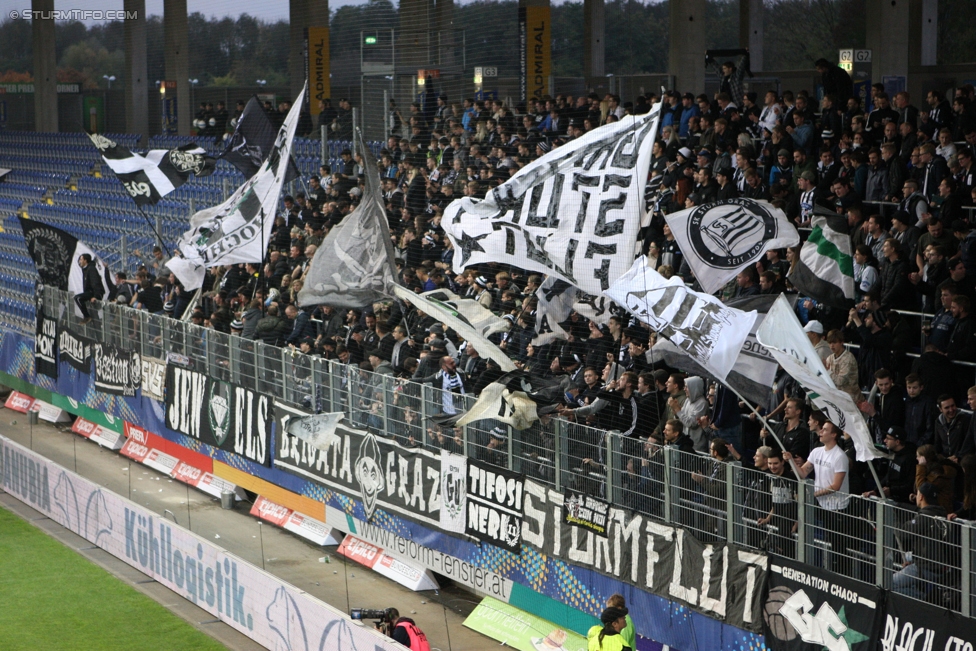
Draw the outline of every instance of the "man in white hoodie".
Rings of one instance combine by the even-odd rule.
[[[699,421],[700,417],[706,415],[711,411],[705,394],[704,381],[699,376],[690,376],[685,381],[685,392],[687,399],[677,414],[678,419],[683,423],[686,433],[693,439],[695,449],[706,453],[709,449],[709,440],[702,428]]]

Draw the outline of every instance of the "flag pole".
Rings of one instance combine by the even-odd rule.
[[[171,252],[166,245],[163,239],[150,218],[144,211],[141,205],[136,204],[138,209],[155,235],[160,245],[170,259],[173,257]]]

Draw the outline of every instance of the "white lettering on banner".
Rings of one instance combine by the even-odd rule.
[[[924,627],[916,627],[910,622],[899,623],[899,618],[887,614],[884,635],[881,641],[882,651],[933,651],[935,631]],[[949,638],[944,651],[972,651],[973,645],[957,638]],[[955,646],[951,643],[956,640]]]
[[[267,396],[256,394],[252,391],[239,387],[235,387],[235,405],[236,411],[234,445],[234,452],[263,465],[267,464],[268,442],[270,434],[267,430],[267,426],[270,416],[270,400]]]
[[[167,425],[183,434],[199,440],[202,433],[201,427],[204,410],[204,403],[207,379],[205,375],[173,366],[174,384],[175,394],[170,398],[171,403],[167,412],[168,421]]]
[[[669,591],[672,596],[685,601],[693,605],[697,605],[698,595],[697,590],[693,587],[686,587],[681,584],[682,571],[684,567],[683,559],[684,541],[687,534],[684,530],[678,529],[676,543],[674,549],[674,557],[672,579],[669,587]]]
[[[645,581],[646,586],[654,586],[654,572],[661,555],[655,549],[655,536],[659,536],[667,542],[672,542],[675,530],[671,527],[648,521],[646,527],[647,538],[646,561],[647,567]]]
[[[840,619],[837,614],[827,602],[822,603],[816,614],[812,614],[814,606],[807,594],[802,589],[792,595],[783,603],[779,612],[794,628],[804,642],[824,646],[830,651],[850,651],[849,645],[843,634],[847,631],[847,627]]]
[[[766,570],[768,561],[767,557],[761,554],[739,550],[737,552],[739,560],[748,566],[746,577],[746,581],[745,604],[751,604],[756,593],[757,581],[757,567]],[[752,609],[747,607],[744,611],[743,616],[743,620],[748,623],[752,623]]]

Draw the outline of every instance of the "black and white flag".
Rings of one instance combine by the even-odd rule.
[[[197,212],[190,220],[190,229],[180,237],[178,248],[183,257],[177,256],[167,263],[187,289],[201,287],[206,268],[242,263],[260,262],[265,256],[289,160],[300,111],[306,89],[303,89],[285,120],[269,155],[257,173],[245,182],[224,203]]]
[[[191,174],[198,176],[207,176],[215,170],[216,160],[206,154],[204,149],[194,144],[190,144],[171,150],[151,150],[144,156],[132,152],[127,148],[99,134],[90,134],[90,138],[101,154],[105,162],[114,172],[137,205],[149,205],[158,203],[162,198],[186,182]]]
[[[57,321],[47,316],[42,309],[37,309],[36,314],[35,360],[36,372],[54,379],[58,379]]]
[[[666,219],[682,253],[689,264],[704,292],[711,294],[718,290],[743,269],[763,259],[767,250],[796,246],[799,242],[799,235],[783,211],[766,202],[745,198],[735,198],[709,203],[666,215]]]
[[[496,188],[481,202],[467,197],[452,202],[445,211],[442,226],[454,246],[453,268],[458,272],[470,266],[488,263],[510,264],[524,269],[554,275],[592,295],[599,295],[630,267],[637,249],[637,236],[647,215],[642,197],[661,108],[658,104],[649,114],[629,117],[597,129],[554,150],[523,168],[511,179]]]
[[[521,537],[523,514],[524,476],[472,458],[467,461],[467,494],[466,498],[467,514],[466,533],[479,539],[517,554],[521,553]]]
[[[94,363],[95,383],[96,389],[105,393],[129,397],[134,397],[141,384],[142,376],[142,365],[139,353],[108,344],[94,343],[92,350],[92,358]]]
[[[327,450],[334,444],[339,442],[339,438],[336,432],[337,426],[344,416],[343,412],[330,412],[301,417],[294,417],[286,416],[282,418],[285,428],[285,433],[298,438],[321,450]]]
[[[65,361],[73,368],[86,374],[91,374],[91,358],[94,341],[75,332],[67,327],[61,327],[59,331],[59,337],[58,346],[60,359]]]
[[[360,204],[335,227],[331,229],[317,249],[307,272],[303,287],[298,296],[299,304],[305,306],[324,304],[347,308],[360,308],[390,297],[397,278],[394,254],[384,202],[381,192],[379,174],[372,157],[366,156],[364,160],[366,171],[365,189]],[[358,130],[356,135],[361,150],[366,149]]]
[[[536,292],[537,301],[536,334],[532,341],[532,345],[536,347],[546,345],[555,340],[568,339],[568,334],[561,324],[569,318],[573,310],[578,292],[577,288],[565,281],[549,275]]]
[[[228,140],[226,149],[220,157],[234,165],[248,179],[259,171],[263,162],[274,146],[277,132],[258,99],[252,96],[238,120],[232,135]],[[286,175],[285,184],[300,176],[297,166],[292,158]]]
[[[29,254],[35,263],[41,283],[74,294],[84,293],[83,269],[78,265],[79,256],[86,253],[92,256],[92,261],[103,284],[103,300],[107,300],[114,287],[111,273],[90,247],[70,233],[50,225],[31,219],[19,218]],[[83,316],[76,305],[75,312],[78,317]]]
[[[757,317],[755,312],[746,312],[726,306],[713,296],[688,289],[679,276],[666,279],[648,266],[645,257],[636,261],[628,272],[618,279],[606,294],[616,302],[693,358],[719,380],[724,382],[733,367]]]
[[[760,295],[729,301],[728,306],[746,312],[756,311],[757,318],[735,362],[724,383],[740,395],[755,404],[764,405],[768,400],[778,366],[776,359],[756,338],[757,331],[777,297],[772,295]],[[688,374],[715,379],[706,369],[671,342],[663,338],[658,340],[648,355],[648,360],[654,362],[660,361],[669,367],[678,369]]]

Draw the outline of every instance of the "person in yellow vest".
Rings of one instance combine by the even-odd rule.
[[[607,607],[601,615],[601,625],[595,625],[591,627],[587,635],[588,645],[588,651],[634,651],[633,647],[628,646],[620,634],[627,624],[627,618],[628,612],[626,608]]]
[[[620,634],[623,639],[625,644],[633,650],[636,650],[636,634],[634,624],[631,617],[628,613],[626,616],[626,626],[621,630]],[[613,594],[608,599],[606,603],[607,607],[612,607],[621,609],[627,611],[624,595],[618,594]]]

